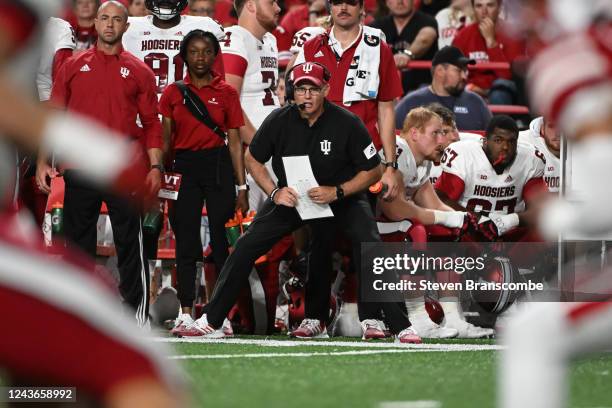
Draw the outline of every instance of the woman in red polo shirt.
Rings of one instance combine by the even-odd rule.
[[[178,286],[178,294],[181,304],[182,312],[173,331],[180,335],[188,335],[191,324],[191,310],[195,296],[196,261],[202,258],[202,249],[200,237],[201,211],[205,199],[209,221],[211,242],[216,267],[220,271],[228,255],[228,243],[225,236],[225,223],[238,209],[244,213],[249,209],[242,148],[238,130],[244,123],[238,93],[218,74],[211,70],[219,51],[219,42],[211,33],[195,29],[185,36],[180,47],[180,54],[185,62],[188,71],[184,79],[184,84],[199,97],[206,107],[213,122],[227,135],[225,139],[197,118],[184,104],[184,95],[175,83],[168,86],[160,98],[160,110],[162,117],[164,142],[175,152],[173,171],[182,175],[178,198],[175,203],[172,225],[176,238],[176,251]]]

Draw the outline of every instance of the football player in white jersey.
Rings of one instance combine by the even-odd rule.
[[[226,74],[226,81],[239,91],[242,108],[245,114],[245,125],[241,130],[241,136],[244,142],[248,144],[252,138],[253,134],[270,112],[281,106],[274,92],[278,79],[278,52],[275,38],[271,33],[278,23],[280,8],[275,0],[239,0],[234,3],[239,17],[239,24],[226,29],[225,39],[221,43]]]
[[[128,21],[130,25],[123,37],[123,45],[125,49],[147,64],[153,71],[157,79],[158,95],[162,93],[166,86],[176,81],[183,79],[185,74],[185,65],[179,54],[179,46],[184,36],[189,32],[195,29],[199,29],[213,33],[221,41],[224,37],[223,27],[209,17],[202,17],[181,15],[181,11],[187,6],[188,0],[147,0],[146,5],[152,14],[144,17],[130,17]],[[213,69],[220,73],[224,73],[222,57],[217,59]]]
[[[67,21],[54,17],[48,19],[43,36],[43,47],[37,77],[37,86],[40,100],[45,101],[49,99],[51,90],[53,73],[57,72],[62,62],[71,55],[76,46],[73,29]]]
[[[297,55],[302,48],[305,42],[312,38],[325,33],[326,29],[321,26],[308,26],[301,29],[294,34],[291,45],[290,50],[293,56]]]
[[[439,224],[452,228],[461,228],[466,218],[464,213],[455,211],[441,202],[429,180],[429,173],[433,161],[439,161],[446,138],[442,131],[442,120],[436,113],[420,106],[410,111],[406,117],[402,131],[396,138],[396,158],[398,165],[398,175],[402,180],[398,196],[391,201],[378,200],[378,209],[386,220],[377,224],[383,240],[386,234],[405,231],[415,243],[418,239],[411,234],[412,225],[426,225]],[[425,310],[421,292],[411,291],[411,298],[408,304],[411,321],[421,337],[430,338],[451,338],[457,336],[458,330],[451,328],[441,327],[430,320]],[[379,154],[384,157],[382,149]]]
[[[404,191],[391,201],[379,200],[378,207],[388,220],[397,221],[412,219],[426,225],[438,224],[453,228],[462,228],[465,213],[453,210],[439,199],[429,180],[429,174],[434,161],[439,161],[442,154],[446,137],[442,131],[442,120],[437,114],[427,108],[419,107],[410,111],[406,117],[402,131],[396,138],[396,155],[398,164],[399,176],[403,179],[399,189]]]
[[[234,5],[239,18],[238,24],[227,28],[225,38],[221,43],[226,74],[226,82],[236,88],[240,95],[240,101],[243,110],[245,125],[239,130],[243,143],[249,145],[254,134],[268,114],[281,106],[275,91],[278,81],[278,51],[275,36],[271,33],[278,24],[280,9],[276,0],[235,0]],[[267,197],[255,182],[249,174],[247,178],[251,190],[249,196],[249,204],[251,209],[258,210]],[[270,164],[268,170],[273,174]]]
[[[542,116],[534,119],[530,124],[529,129],[519,133],[519,143],[527,143],[532,145],[545,155],[546,165],[544,173],[544,179],[547,185],[549,191],[555,193],[559,192],[560,182],[560,174],[561,166],[560,162],[561,136],[553,121]]]
[[[471,140],[482,144],[482,136],[475,133],[463,132],[459,132],[457,128],[454,113],[440,103],[435,102],[427,105],[426,107],[436,113],[442,120],[442,132],[445,137],[444,139],[443,148],[445,149],[452,143],[461,140]],[[442,167],[439,159],[433,162],[430,171],[429,176],[431,184],[434,185],[442,172]]]
[[[410,111],[406,117],[402,131],[396,138],[398,169],[401,179],[399,196],[392,201],[378,200],[378,208],[387,219],[395,221],[409,220],[413,223],[419,223],[423,225],[441,225],[448,228],[466,230],[469,222],[465,212],[455,211],[440,200],[430,181],[430,172],[434,163],[440,161],[443,148],[449,144],[449,139],[458,139],[451,112],[441,106],[433,106],[433,108],[416,108]],[[425,310],[422,298],[413,298],[408,304],[411,320],[422,337],[431,338],[447,338],[457,336],[463,338],[478,338],[489,337],[494,334],[494,330],[479,327],[466,322],[457,306],[457,293],[441,292],[446,321],[442,327],[430,320]],[[379,223],[379,231],[383,240],[385,232],[396,232],[400,223]],[[438,278],[446,281],[449,277],[442,272]],[[440,112],[442,116],[435,113]]]
[[[525,202],[539,195],[546,188],[543,178],[545,163],[544,155],[532,146],[518,144],[518,128],[514,120],[508,116],[500,115],[494,117],[489,124],[483,146],[469,141],[459,141],[448,146],[442,158],[442,174],[436,183],[436,189],[445,202],[457,209],[462,209],[489,216],[482,219],[480,232],[487,239],[494,240],[528,221],[528,215],[534,215],[525,212],[526,206]]]

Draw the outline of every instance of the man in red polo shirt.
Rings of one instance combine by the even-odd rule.
[[[363,7],[363,0],[331,0],[331,14],[334,24],[330,31],[307,41],[297,57],[295,65],[307,61],[317,62],[326,66],[331,72],[329,100],[351,111],[361,118],[368,130],[377,150],[383,147],[385,158],[384,164],[386,168],[381,181],[389,187],[383,198],[392,200],[398,193],[398,181],[396,175],[397,163],[395,159],[395,119],[393,105],[393,100],[402,96],[401,83],[391,50],[385,42],[381,31],[360,24]]]
[[[460,49],[467,58],[482,62],[504,62],[511,63],[519,57],[525,54],[524,44],[508,36],[504,27],[503,22],[499,17],[502,0],[472,0],[476,21],[459,32],[453,41],[453,45]],[[469,89],[489,99],[490,104],[513,104],[517,91],[517,87],[511,80],[511,72],[507,70],[479,70],[470,72],[468,85]]]
[[[149,193],[154,194],[159,188],[161,177],[161,128],[158,117],[155,79],[152,71],[134,56],[124,51],[121,45],[122,36],[128,27],[126,7],[115,1],[108,1],[99,8],[95,23],[99,36],[96,47],[69,59],[60,70],[52,91],[51,101],[56,106],[80,113],[128,136],[147,150],[151,166],[145,181]],[[101,191],[84,180],[79,168],[71,168],[65,172],[64,226],[66,237],[92,257],[96,255],[96,225],[102,200],[107,203],[117,251],[120,280],[119,288],[125,303],[135,310],[138,324],[144,327],[148,322],[148,295],[149,275],[142,249],[142,233],[140,213],[121,197]],[[138,115],[143,128],[137,127],[136,120]],[[44,153],[40,160],[46,160]]]

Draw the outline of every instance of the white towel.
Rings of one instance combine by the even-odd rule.
[[[343,103],[348,106],[353,102],[365,100],[376,99],[380,81],[379,74],[381,41],[385,41],[385,37],[381,30],[367,26],[363,26],[363,35],[357,47],[352,61],[348,71],[343,94]]]

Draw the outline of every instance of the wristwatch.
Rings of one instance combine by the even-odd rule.
[[[403,49],[405,50],[401,50],[400,52],[408,56],[411,60],[414,59],[414,55],[413,52],[408,49]]]
[[[340,200],[344,198],[344,191],[341,185],[337,185],[336,188],[336,192],[337,200]]]
[[[151,165],[151,170],[153,169],[157,169],[159,170],[161,174],[163,174],[165,173],[165,169],[163,165],[161,164],[153,164],[155,165]]]
[[[396,170],[398,169],[398,163],[397,161],[389,162],[382,160],[381,163],[386,167],[390,167]]]

